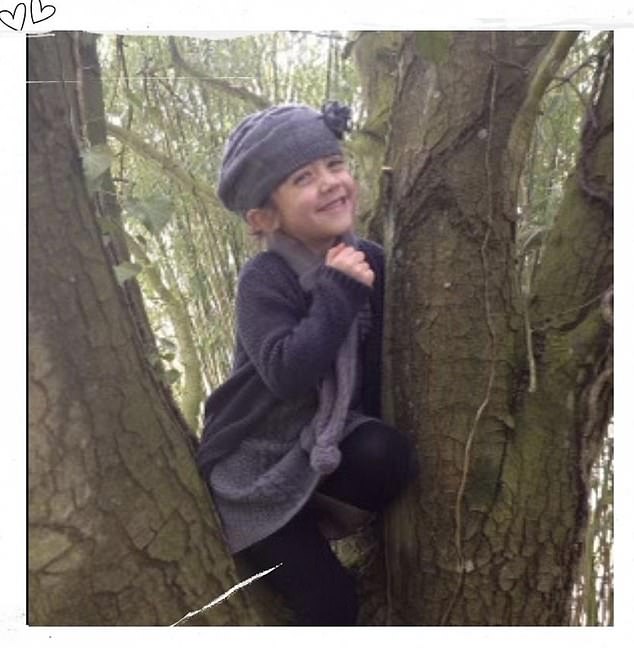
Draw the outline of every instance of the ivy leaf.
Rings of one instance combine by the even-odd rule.
[[[158,235],[168,223],[171,218],[173,211],[173,207],[171,201],[167,198],[163,196],[157,196],[142,200],[131,199],[127,201],[126,208],[128,215],[136,219],[143,224],[150,233],[154,235]]]
[[[178,370],[174,369],[170,369],[164,373],[163,377],[166,383],[171,385],[179,380],[181,374]]]
[[[121,286],[127,280],[132,278],[136,276],[142,269],[140,265],[127,261],[126,261],[113,267],[117,281]]]
[[[162,348],[166,350],[176,350],[176,345],[171,339],[164,337],[158,337],[157,340],[158,343],[161,347]]]
[[[147,359],[151,366],[156,367],[156,366],[160,366],[160,358],[158,354],[153,352],[147,354]]]
[[[84,149],[81,153],[82,164],[84,175],[86,179],[89,192],[92,193],[97,189],[101,176],[109,169],[113,159],[113,154],[107,144],[97,144],[97,145]]]

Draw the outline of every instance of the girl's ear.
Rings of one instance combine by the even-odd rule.
[[[246,213],[245,218],[250,227],[251,233],[255,234],[262,233],[271,233],[279,227],[277,216],[274,210],[268,207],[264,207],[260,208],[255,208],[250,210]]]

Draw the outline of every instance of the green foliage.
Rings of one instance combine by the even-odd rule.
[[[82,166],[87,187],[89,192],[92,193],[98,188],[101,176],[110,168],[113,158],[112,150],[106,145],[100,144],[84,149],[81,153]]]
[[[165,382],[170,385],[176,382],[180,379],[181,374],[178,370],[174,369],[168,369],[163,375]]]
[[[142,200],[131,198],[124,204],[124,208],[128,215],[138,220],[151,234],[156,235],[160,234],[163,229],[167,224],[172,216],[173,211],[173,207],[170,199],[164,196],[155,196]]]
[[[113,267],[115,274],[116,278],[119,284],[123,284],[125,281],[137,276],[141,272],[142,268],[139,264],[126,261]]]

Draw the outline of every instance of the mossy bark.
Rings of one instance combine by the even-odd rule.
[[[611,102],[609,72],[604,72],[594,116],[593,152],[584,146],[581,163],[593,189],[585,194],[572,179],[535,285],[535,296],[527,319],[517,277],[515,239],[517,172],[522,159],[520,129],[530,128],[536,92],[542,92],[574,38],[543,32],[465,32],[425,45],[423,33],[407,35],[399,60],[400,77],[391,113],[391,135],[386,158],[392,177],[381,198],[388,263],[385,376],[385,406],[391,421],[416,439],[421,475],[388,517],[386,539],[390,619],[391,623],[445,625],[557,625],[569,623],[570,599],[584,533],[589,465],[605,430],[611,406],[611,328],[599,306],[608,297],[611,280],[611,208],[591,193],[610,193],[605,178],[611,175]],[[526,320],[535,346],[536,388],[529,392]],[[545,330],[542,315],[568,309],[576,312],[560,326]],[[556,251],[557,244],[575,250],[576,263]],[[580,309],[580,305],[593,298],[593,308]]]
[[[176,622],[188,612],[202,607],[239,581],[232,561],[225,551],[208,494],[198,474],[182,422],[165,403],[121,291],[110,268],[97,225],[93,198],[86,190],[79,154],[82,143],[77,34],[58,33],[29,41],[29,81],[28,102],[29,138],[29,593],[28,622],[33,625],[164,625]],[[238,593],[194,619],[192,623],[221,624],[255,623],[256,619],[242,594]]]
[[[368,31],[359,33],[355,38],[352,50],[355,63],[363,80],[363,96],[366,113],[365,119],[347,146],[356,164],[355,173],[360,185],[359,223],[361,232],[373,240],[381,242],[383,234],[380,213],[375,209],[381,186],[382,170],[388,138],[390,117],[397,80],[397,68],[404,32],[382,32]]]

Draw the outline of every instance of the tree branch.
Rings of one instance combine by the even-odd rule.
[[[528,87],[527,94],[514,122],[509,137],[506,152],[506,156],[508,160],[510,195],[517,196],[517,189],[522,169],[530,143],[531,137],[542,97],[578,36],[579,32],[558,32],[553,40],[552,44],[542,59],[538,62]],[[513,214],[513,206],[507,203],[509,198],[505,197],[505,213],[509,215]]]
[[[211,201],[214,206],[219,206],[219,202],[214,189],[211,185],[195,177],[170,158],[158,151],[136,134],[107,121],[107,131],[122,143],[127,145],[144,158],[155,163],[170,177],[176,181],[185,189],[204,199]]]
[[[178,49],[175,37],[170,37],[168,40],[173,63],[189,75],[231,96],[234,96],[258,109],[264,109],[269,107],[273,104],[267,99],[254,93],[243,87],[235,86],[223,79],[210,76],[190,62],[185,60]]]
[[[612,269],[613,223],[612,196],[613,102],[612,59],[610,55],[607,70],[597,70],[602,78],[599,96],[586,119],[586,128],[582,136],[582,146],[576,168],[565,184],[564,195],[552,228],[546,236],[543,256],[535,278],[535,289],[531,307],[533,324],[546,325],[553,313],[572,312],[568,327],[583,315],[581,306],[603,294],[613,284]],[[593,195],[588,195],[583,178],[601,179],[601,191],[606,194],[605,200],[599,200]]]

